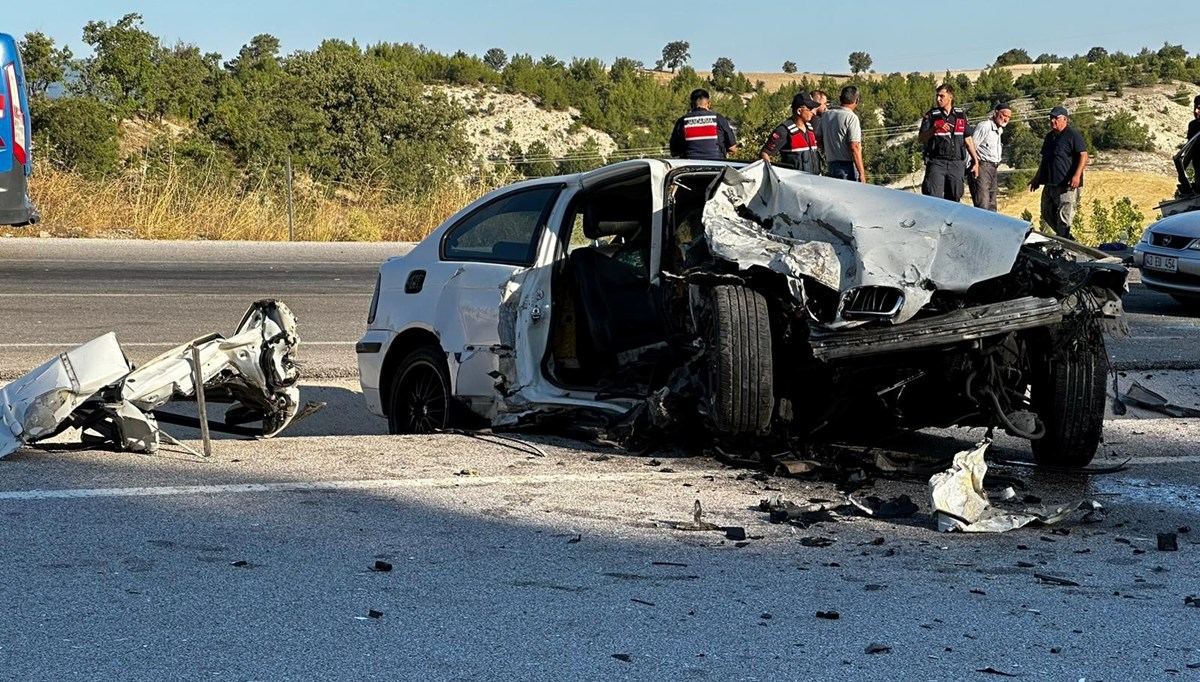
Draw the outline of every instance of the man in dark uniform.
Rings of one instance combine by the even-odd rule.
[[[925,173],[921,193],[931,196],[940,196],[955,202],[960,202],[964,191],[965,149],[973,160],[972,173],[977,176],[979,167],[979,159],[972,139],[973,129],[969,124],[963,110],[953,107],[953,88],[945,83],[936,89],[937,105],[923,116],[918,138],[924,145]]]
[[[812,129],[811,122],[821,104],[802,92],[794,96],[792,103],[792,117],[778,126],[770,135],[760,151],[760,157],[768,162],[772,156],[778,154],[783,165],[818,176],[821,172],[821,160],[816,136]]]
[[[724,160],[727,154],[736,151],[736,139],[732,129],[725,117],[711,110],[711,101],[709,93],[703,89],[696,89],[691,94],[691,111],[676,121],[669,143],[671,156],[687,159]]]

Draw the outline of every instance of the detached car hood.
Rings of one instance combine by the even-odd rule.
[[[903,293],[898,310],[890,319],[895,325],[911,319],[930,299],[936,290],[963,292],[974,284],[1009,273],[1031,226],[1024,221],[936,198],[874,186],[777,169],[761,161],[743,168],[723,171],[703,212],[706,242],[714,255],[746,269],[757,265],[785,275],[795,297],[803,304],[805,278],[844,295],[860,286],[891,287]],[[858,322],[844,319],[840,310],[828,326],[834,328],[854,325]]]

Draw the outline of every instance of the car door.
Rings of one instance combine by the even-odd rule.
[[[500,337],[500,309],[509,283],[516,275],[534,264],[543,234],[562,187],[557,183],[520,187],[498,197],[474,210],[445,232],[440,245],[440,258],[444,266],[458,267],[447,282],[439,299],[436,319],[447,322],[440,330],[443,346],[450,355],[452,372],[456,375],[456,393],[465,396],[493,396],[498,357],[506,345]]]
[[[650,186],[653,242],[649,279],[657,284],[660,273],[658,265],[662,248],[664,185],[667,168],[661,161],[647,160],[612,166],[584,175],[580,183],[562,194],[538,252],[537,266],[520,272],[514,279],[513,300],[509,304],[508,318],[512,320],[513,344],[516,352],[511,362],[504,362],[504,375],[514,393],[514,405],[534,404],[576,406],[592,406],[617,410],[624,409],[619,405],[595,401],[595,392],[566,390],[550,382],[543,369],[543,360],[546,356],[550,332],[550,312],[552,308],[554,265],[560,259],[566,257],[570,232],[568,208],[578,192],[586,192],[589,188],[630,175],[643,175]]]

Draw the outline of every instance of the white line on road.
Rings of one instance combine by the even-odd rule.
[[[169,298],[192,297],[198,294],[194,291],[182,290],[177,293],[5,293],[3,297],[7,299],[14,298],[150,298]],[[361,298],[371,291],[367,288],[361,291],[352,293],[310,293],[300,294],[305,298]],[[202,293],[206,299],[228,298],[245,299],[254,297],[241,293]]]
[[[64,342],[62,343],[0,343],[0,348],[63,348],[68,349],[77,347],[86,342]],[[121,347],[172,347],[184,345],[191,342],[143,342],[121,343]],[[352,341],[302,341],[300,346],[345,346],[352,347],[358,342]]]
[[[463,486],[480,486],[504,484],[515,485],[561,483],[621,483],[646,480],[662,482],[671,479],[660,472],[645,472],[605,474],[553,474],[549,475],[452,477],[405,479],[378,479],[306,482],[302,481],[286,482],[180,486],[10,491],[0,492],[0,500],[23,500],[163,496],[291,492],[310,491],[366,490],[433,488]],[[729,475],[729,470],[703,470],[686,473],[692,476],[706,476]]]

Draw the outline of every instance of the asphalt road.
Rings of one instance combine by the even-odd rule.
[[[857,497],[909,495],[920,508],[912,517],[889,520],[842,514],[813,525],[775,524],[757,507],[764,498],[845,503],[838,475],[793,479],[723,466],[711,456],[665,449],[641,457],[546,435],[516,434],[513,441],[455,435],[391,437],[382,421],[365,415],[353,376],[353,354],[379,261],[401,249],[395,245],[181,244],[0,239],[1,313],[0,372],[18,374],[92,335],[115,330],[134,361],[209,331],[231,332],[250,300],[278,297],[297,310],[312,374],[346,377],[305,384],[301,399],[327,401],[327,409],[266,442],[219,437],[207,461],[168,445],[153,456],[68,449],[77,434],[0,459],[0,678],[26,680],[232,680],[387,679],[460,680],[666,679],[995,680],[1000,672],[1038,680],[1186,679],[1200,674],[1200,609],[1184,600],[1200,593],[1197,583],[1200,419],[1167,419],[1135,409],[1109,420],[1096,466],[1129,463],[1124,471],[1104,475],[1052,474],[1022,466],[994,466],[988,475],[994,494],[1011,485],[1025,504],[1097,500],[1108,513],[1086,524],[1078,512],[1058,528],[1032,527],[1001,535],[940,534],[934,529],[924,473],[868,479]],[[1127,302],[1135,337],[1109,346],[1116,360],[1153,367],[1196,362],[1195,319],[1136,285]],[[891,455],[929,465],[981,439],[977,431],[923,432],[889,444]],[[1200,374],[1129,370],[1126,375],[1194,407],[1200,397]],[[1001,437],[992,448],[997,459],[1027,459],[1027,444]],[[682,531],[698,499],[716,531]],[[1158,551],[1158,533],[1175,533],[1179,551]],[[195,432],[177,428],[172,433],[197,449]]]

